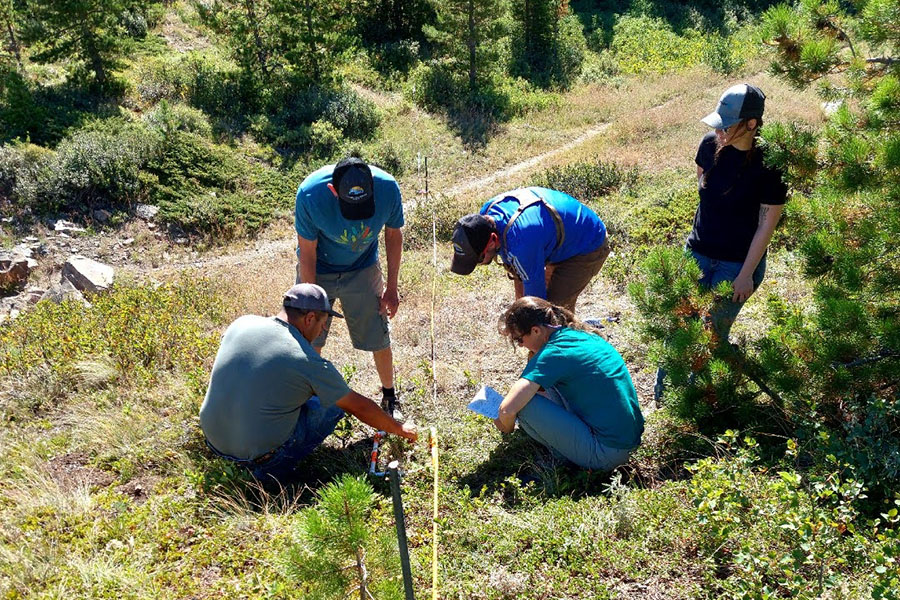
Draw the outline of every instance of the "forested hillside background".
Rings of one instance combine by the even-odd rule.
[[[371,592],[377,599],[402,597],[387,484],[365,476],[372,432],[350,420],[309,460],[307,485],[284,491],[264,490],[205,448],[197,417],[222,330],[238,314],[271,314],[294,277],[292,213],[296,187],[307,173],[353,152],[393,173],[401,184],[406,214],[400,312],[392,323],[397,385],[407,413],[422,427],[437,426],[441,456],[439,593],[447,598],[900,598],[900,250],[900,5],[894,0],[697,2],[521,0],[275,0],[140,2],[132,0],[0,0],[0,244],[6,252],[26,244],[38,263],[25,281],[4,283],[0,334],[0,596],[13,598],[344,598],[358,584],[333,539],[351,539],[366,551]],[[504,437],[464,406],[481,384],[505,391],[526,360],[496,334],[496,316],[512,300],[512,287],[496,264],[463,278],[448,273],[449,236],[456,219],[499,191],[534,183],[566,191],[592,206],[607,224],[615,250],[578,305],[579,317],[606,317],[606,331],[632,371],[647,422],[644,444],[628,465],[610,476],[562,466],[520,432]],[[741,313],[729,345],[715,338],[702,319],[719,294],[698,289],[696,266],[681,251],[697,204],[694,152],[705,127],[699,123],[726,87],[747,80],[768,94],[763,140],[768,160],[786,170],[791,197],[770,249],[768,277]],[[431,594],[431,471],[427,445],[388,441],[385,453],[401,461],[416,593]],[[116,267],[116,285],[86,299],[36,300],[58,280],[62,262],[77,252]],[[324,350],[358,392],[374,396],[378,383],[368,355],[354,351],[344,330]],[[660,406],[651,385],[657,364],[667,367],[670,384]],[[359,523],[328,511],[345,499],[357,503]]]

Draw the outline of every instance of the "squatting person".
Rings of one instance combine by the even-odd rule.
[[[466,215],[459,220],[452,237],[454,252],[450,271],[464,275],[470,274],[478,264],[488,265],[498,254],[514,283],[516,299],[527,295],[545,299],[574,312],[577,298],[600,269],[611,251],[605,226],[592,209],[565,193],[541,187],[529,187],[502,193],[487,201],[477,213]]]
[[[314,450],[334,429],[339,419],[347,412],[374,428],[415,441],[418,435],[413,425],[399,423],[381,409],[375,402],[351,390],[333,364],[319,355],[311,344],[321,332],[330,317],[343,317],[332,309],[326,292],[315,284],[296,284],[285,293],[280,314],[271,318],[253,315],[242,316],[232,323],[225,332],[212,369],[210,384],[200,411],[200,424],[209,446],[217,454],[249,469],[256,478],[264,482],[274,479],[285,484],[296,478],[298,462]]]
[[[625,463],[632,451],[639,446],[644,428],[644,421],[633,382],[622,357],[596,330],[577,320],[570,311],[536,297],[524,297],[515,301],[500,318],[498,325],[500,333],[533,353],[521,375],[503,399],[495,424],[501,432],[512,432],[517,418],[522,430],[553,452],[584,468],[611,470]]]

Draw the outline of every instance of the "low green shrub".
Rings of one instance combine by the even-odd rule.
[[[254,116],[251,120],[253,133],[277,146],[308,151],[323,157],[328,157],[338,150],[343,140],[364,140],[372,137],[380,124],[381,115],[374,103],[360,95],[350,87],[311,86],[297,83],[286,87],[273,95],[268,103],[269,108],[265,113]]]
[[[619,189],[626,189],[634,186],[638,182],[639,172],[635,167],[627,169],[619,166],[614,163],[604,162],[598,158],[591,161],[578,162],[550,168],[537,175],[532,181],[532,185],[550,188],[566,193],[582,201],[588,201],[597,199]]]
[[[145,124],[151,129],[156,130],[165,135],[177,131],[181,131],[196,134],[202,137],[209,137],[213,131],[206,115],[198,109],[179,103],[170,103],[166,100],[162,100],[150,111],[144,115],[143,119]]]
[[[55,302],[43,301],[14,319],[0,325],[0,372],[9,377],[23,377],[40,368],[59,374],[71,374],[87,359],[109,357],[120,377],[127,379],[153,376],[164,371],[192,372],[204,367],[214,354],[218,336],[209,332],[208,325],[220,319],[221,301],[215,297],[214,286],[206,281],[184,281],[159,285],[117,285],[107,293],[92,296],[90,306],[74,301]]]
[[[149,57],[140,63],[136,76],[138,94],[145,103],[154,104],[162,100],[173,102],[184,102],[205,112],[213,118],[242,122],[250,109],[259,103],[255,92],[242,81],[240,67],[212,51],[196,51],[176,56]]]
[[[661,73],[680,70],[700,63],[703,58],[705,40],[698,31],[691,29],[686,30],[679,36],[664,20],[643,15],[638,16],[624,15],[618,18],[613,29],[613,37],[609,47],[618,61],[620,70],[625,73]]]
[[[150,199],[160,207],[160,218],[189,232],[222,240],[242,235],[252,235],[270,221],[276,209],[285,209],[293,195],[290,178],[262,164],[251,165],[228,146],[215,144],[193,133],[174,131],[164,137],[158,153],[147,166],[147,186]]]
[[[774,466],[762,464],[760,457],[764,449],[751,437],[740,437],[737,432],[728,431],[718,440],[717,451],[726,458],[706,458],[690,467],[693,476],[689,485],[689,495],[695,506],[702,552],[719,566],[721,595],[730,598],[788,597],[806,599],[841,596],[856,587],[875,592],[873,597],[894,598],[900,589],[896,567],[899,550],[896,506],[900,501],[889,502],[880,519],[868,520],[860,509],[865,504],[866,488],[846,470],[847,465],[830,458],[801,472],[796,466],[802,447],[793,439],[787,440],[784,455]]]
[[[158,138],[140,125],[119,120],[92,123],[61,142],[55,152],[29,144],[16,144],[0,149],[0,185],[21,209],[42,213],[68,207],[78,207],[100,202],[109,205],[123,205],[137,199],[143,191],[142,168],[156,153]]]
[[[116,123],[111,125],[77,132],[71,137],[64,140],[58,145],[56,156],[50,167],[50,181],[46,191],[55,206],[67,206],[99,202],[111,205],[120,205],[135,200],[142,189],[141,169],[156,152],[157,138],[140,125],[131,123]]]

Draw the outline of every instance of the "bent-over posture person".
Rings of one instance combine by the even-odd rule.
[[[295,225],[298,243],[297,282],[314,283],[324,288],[332,301],[340,299],[354,349],[371,352],[382,387],[382,406],[392,413],[397,402],[393,378],[393,359],[388,319],[394,317],[399,307],[398,281],[402,252],[403,208],[399,186],[391,175],[354,157],[348,157],[336,164],[322,167],[305,178],[298,188],[295,206]],[[385,283],[378,260],[378,235],[384,229],[387,275]],[[319,352],[325,344],[331,323],[330,318],[313,345]]]
[[[200,411],[200,423],[208,445],[218,455],[247,468],[260,481],[274,479],[286,484],[295,477],[298,462],[323,442],[346,411],[370,426],[414,441],[418,438],[414,426],[397,422],[373,401],[351,390],[333,364],[319,355],[311,344],[321,332],[329,316],[344,318],[334,311],[324,290],[315,284],[296,284],[285,293],[281,313],[271,318],[252,315],[242,316],[232,323],[225,332],[213,366],[209,387]]]
[[[541,187],[529,187],[502,193],[487,201],[477,213],[464,216],[458,222],[452,237],[454,253],[450,271],[463,275],[470,274],[478,264],[488,265],[498,254],[514,283],[515,297],[532,296],[543,298],[574,312],[577,298],[601,268],[610,251],[605,225],[590,208],[565,193]]]
[[[570,311],[535,297],[524,297],[514,302],[501,316],[498,327],[501,334],[534,353],[522,373],[503,400],[495,424],[500,431],[508,433],[514,430],[516,419],[527,434],[555,453],[584,468],[611,470],[625,463],[633,450],[639,446],[644,428],[644,421],[633,383],[622,356],[592,328],[577,320]]]

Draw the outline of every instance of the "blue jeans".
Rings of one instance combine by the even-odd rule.
[[[723,261],[709,258],[692,250],[692,255],[703,273],[699,281],[702,286],[710,289],[715,287],[723,281],[733,282],[739,274],[744,262],[737,262]],[[732,326],[744,303],[732,301],[730,296],[717,304],[711,311],[712,326],[722,341],[727,341]],[[752,275],[753,289],[757,289],[763,280],[766,268],[766,255],[764,254]]]
[[[627,462],[632,449],[620,449],[609,447],[598,440],[590,426],[568,409],[566,401],[556,389],[552,388],[542,393],[536,394],[517,415],[519,424],[525,432],[539,443],[550,449],[553,454],[565,458],[583,468],[610,471]]]
[[[707,257],[695,251],[689,250],[703,273],[698,283],[709,289],[713,288],[723,281],[733,282],[739,274],[744,262],[723,261]],[[734,302],[730,296],[721,300],[712,308],[710,316],[713,328],[722,342],[728,342],[731,327],[745,302]],[[766,255],[764,254],[752,275],[753,289],[756,290],[764,279],[766,267]],[[657,371],[654,392],[655,399],[659,401],[665,386],[664,381],[666,370],[660,367]]]
[[[318,397],[312,395],[301,408],[295,428],[292,434],[282,445],[275,449],[273,455],[259,465],[252,460],[241,459],[221,453],[207,443],[216,454],[248,469],[257,480],[267,482],[273,479],[281,483],[288,483],[296,477],[295,470],[300,460],[308,455],[323,442],[325,438],[333,432],[338,422],[345,414],[341,408],[334,406],[324,409]]]

